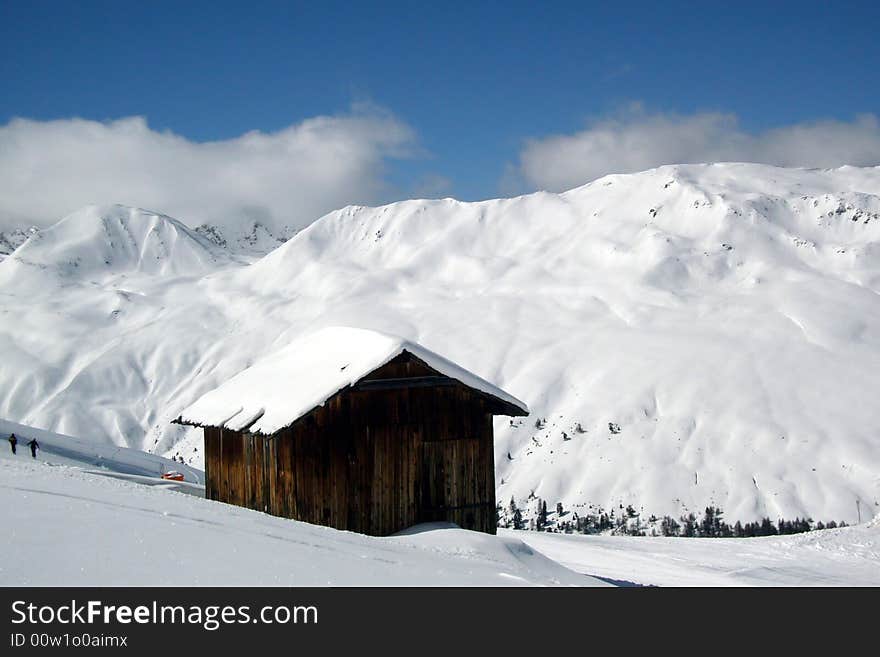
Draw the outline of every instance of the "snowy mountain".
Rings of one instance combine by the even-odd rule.
[[[0,231],[0,259],[10,254],[21,245],[32,235],[39,230],[35,227],[31,227],[27,229],[17,228],[5,231]]]
[[[237,225],[222,225],[207,223],[185,226],[187,230],[200,236],[209,244],[234,256],[253,259],[263,256],[275,249],[295,235],[298,229],[274,221],[265,223],[257,220],[244,217]],[[10,254],[21,245],[32,235],[44,229],[36,226],[13,226],[0,230],[0,259]],[[70,215],[81,219],[82,215],[96,212],[111,215],[115,212],[125,212],[131,209],[148,216],[156,215],[168,219],[165,215],[118,205],[106,205],[104,206],[89,206]],[[0,224],[7,225],[11,222],[7,221]],[[173,219],[178,224],[182,223]]]
[[[406,336],[508,390],[531,407],[530,418],[496,423],[496,472],[499,501],[537,496],[573,509],[631,504],[649,514],[675,514],[712,504],[723,507],[728,521],[803,516],[852,522],[880,512],[880,313],[880,169],[795,170],[748,164],[667,166],[633,175],[608,176],[568,192],[468,203],[451,200],[406,201],[378,208],[350,207],[326,215],[253,265],[231,256],[201,233],[160,215],[116,207],[86,209],[33,236],[0,264],[0,350],[0,416],[74,435],[96,435],[115,443],[167,453],[179,450],[199,464],[201,432],[169,424],[180,411],[206,392],[305,332],[329,325],[354,325]]]
[[[260,257],[267,254],[291,238],[297,231],[291,227],[283,226],[270,226],[256,220],[249,220],[239,226],[225,228],[211,224],[200,224],[194,230],[209,240],[214,244],[236,255]]]
[[[34,232],[14,252],[13,261],[21,266],[52,270],[62,280],[104,278],[135,273],[163,276],[197,275],[204,273],[226,259],[226,255],[210,242],[175,219],[149,211],[116,205],[112,206],[88,206],[62,219],[50,228]]]

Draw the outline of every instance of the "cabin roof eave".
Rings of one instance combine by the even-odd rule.
[[[366,377],[402,354],[408,354],[421,361],[438,375],[455,381],[492,401],[490,407],[493,414],[516,416],[528,415],[528,406],[493,384],[447,359],[413,342],[378,332],[344,327],[332,327],[298,339],[279,351],[264,358],[204,395],[181,412],[175,423],[193,426],[218,426],[232,430],[249,429],[251,433],[270,435],[289,426],[343,390],[361,383]]]

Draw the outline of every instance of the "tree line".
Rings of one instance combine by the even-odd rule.
[[[737,538],[794,534],[846,526],[845,522],[814,522],[811,518],[779,519],[775,522],[767,516],[759,521],[742,523],[738,520],[732,525],[725,521],[722,507],[707,506],[701,516],[691,513],[683,514],[677,520],[668,514],[659,519],[655,514],[646,519],[631,505],[619,505],[618,509],[604,510],[601,506],[582,514],[575,511],[567,512],[561,502],[556,504],[555,513],[548,512],[547,501],[536,497],[535,510],[528,517],[512,497],[507,506],[497,505],[498,526],[513,529],[568,533],[594,534],[605,533],[638,536],[693,537],[714,537]]]

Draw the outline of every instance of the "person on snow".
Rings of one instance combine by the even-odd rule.
[[[32,458],[36,459],[36,454],[38,449],[40,449],[39,443],[34,439],[30,440],[27,445],[30,447]]]
[[[14,433],[12,433],[8,439],[9,442],[11,447],[12,454],[15,455],[16,453],[16,448],[18,440],[17,439]]]

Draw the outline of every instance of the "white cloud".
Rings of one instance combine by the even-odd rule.
[[[413,130],[392,115],[372,106],[356,106],[347,115],[314,117],[274,133],[251,132],[229,140],[198,143],[167,131],[161,133],[150,128],[143,117],[130,117],[108,122],[70,119],[43,122],[16,118],[0,128],[0,229],[25,224],[48,225],[84,205],[114,203],[137,206],[163,212],[195,226],[206,221],[231,231],[248,219],[258,219],[270,225],[304,226],[325,212],[350,203],[375,203],[387,193],[384,176],[386,159],[412,155],[415,141]]]
[[[585,130],[573,134],[528,140],[520,153],[516,176],[525,187],[560,191],[584,184],[605,174],[635,172],[666,164],[730,161],[742,161],[801,167],[834,167],[846,164],[866,166],[880,164],[880,123],[875,115],[862,115],[850,122],[831,120],[797,124],[753,134],[739,127],[736,116],[722,113],[699,113],[691,115],[647,114],[637,105],[619,116],[591,123]],[[509,171],[503,182],[509,189],[511,182]]]
[[[452,182],[448,177],[434,173],[430,173],[424,175],[417,180],[412,188],[412,196],[415,198],[439,198],[450,193],[452,189]]]

